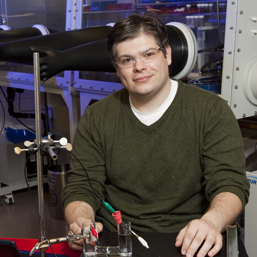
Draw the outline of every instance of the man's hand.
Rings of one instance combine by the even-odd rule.
[[[85,228],[86,227],[90,226],[91,223],[92,225],[92,221],[88,219],[86,219],[82,217],[78,217],[75,222],[74,222],[69,225],[70,233],[76,234],[81,233],[81,229],[84,223]],[[73,249],[82,251],[83,249],[83,239],[82,239],[78,241],[70,241],[68,242],[69,246]],[[101,223],[97,222],[95,223],[96,227],[96,231],[99,233],[103,230],[103,226]]]
[[[215,226],[208,222],[201,219],[197,220],[192,220],[187,226],[183,228],[177,236],[175,246],[178,247],[182,246],[181,249],[181,253],[187,257],[193,257],[197,250],[200,249],[196,257],[203,257],[207,255],[211,257],[215,255],[219,252],[222,247],[222,235]]]
[[[91,206],[88,204],[84,202],[80,201],[75,201],[68,204],[65,209],[65,218],[67,222],[69,225],[70,232],[69,233],[71,232],[75,234],[81,233],[81,229],[84,223],[85,228],[86,227],[90,226],[94,220],[94,212]],[[81,241],[75,241],[69,242],[69,246],[73,249],[82,251],[83,249],[83,240],[79,240]],[[103,229],[103,225],[100,223],[96,223],[96,229],[99,234]]]
[[[181,247],[181,253],[187,257],[193,257],[198,249],[197,257],[203,257],[207,255],[210,257],[215,255],[219,252],[222,247],[222,237],[221,233],[225,231],[227,225],[231,225],[236,219],[242,209],[242,204],[239,198],[235,194],[228,192],[224,192],[215,196],[211,203],[210,207],[204,215],[200,219],[191,221],[188,225],[181,230],[177,237],[175,245],[177,247]]]

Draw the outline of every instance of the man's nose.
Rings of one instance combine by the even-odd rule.
[[[136,58],[135,56],[134,63],[134,69],[138,71],[145,70],[147,66],[146,65],[138,55]]]

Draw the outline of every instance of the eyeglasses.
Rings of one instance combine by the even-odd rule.
[[[121,67],[127,68],[135,66],[134,65],[137,57],[138,58],[143,62],[145,63],[149,63],[155,60],[159,55],[161,49],[162,51],[162,48],[157,49],[153,48],[149,48],[149,49],[143,51],[138,53],[139,54],[131,55],[132,56],[126,55],[118,57],[115,59],[115,63]]]

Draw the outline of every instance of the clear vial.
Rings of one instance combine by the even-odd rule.
[[[207,13],[209,12],[208,4],[204,4],[204,12]]]
[[[201,15],[199,16],[198,17],[198,27],[205,25],[204,24],[204,17],[205,16]]]
[[[190,26],[191,25],[190,22],[190,17],[192,16],[186,16],[186,25]]]
[[[186,6],[187,13],[190,13],[191,11],[191,6],[192,5],[188,4]]]
[[[208,5],[209,11],[210,13],[214,12],[214,5],[215,4],[211,3]]]
[[[191,27],[194,27],[194,22],[193,17],[195,16],[187,16],[187,25]]]
[[[220,3],[219,6],[219,11],[222,12],[226,12],[226,3]]]
[[[204,7],[205,9],[205,4],[201,4],[200,10],[201,8],[201,13],[204,13],[205,12]]]
[[[201,6],[201,4],[197,4],[197,12],[200,13],[201,13],[202,4]]]
[[[222,10],[223,8],[223,12],[226,12],[226,3],[223,3],[223,7]]]
[[[122,223],[118,224],[118,241],[119,255],[122,256],[131,256],[132,254],[132,241],[131,228],[131,224],[130,222],[122,221]]]
[[[197,15],[198,16],[193,16],[193,27],[198,27],[198,22],[199,16]]]

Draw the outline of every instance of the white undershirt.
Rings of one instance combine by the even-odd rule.
[[[178,82],[170,79],[171,81],[171,89],[168,97],[165,101],[159,108],[154,111],[150,113],[143,113],[137,110],[133,105],[130,99],[129,97],[129,99],[131,108],[133,112],[140,121],[144,124],[148,126],[152,125],[154,123],[161,118],[161,117],[168,108],[172,102],[176,94],[178,87]]]

